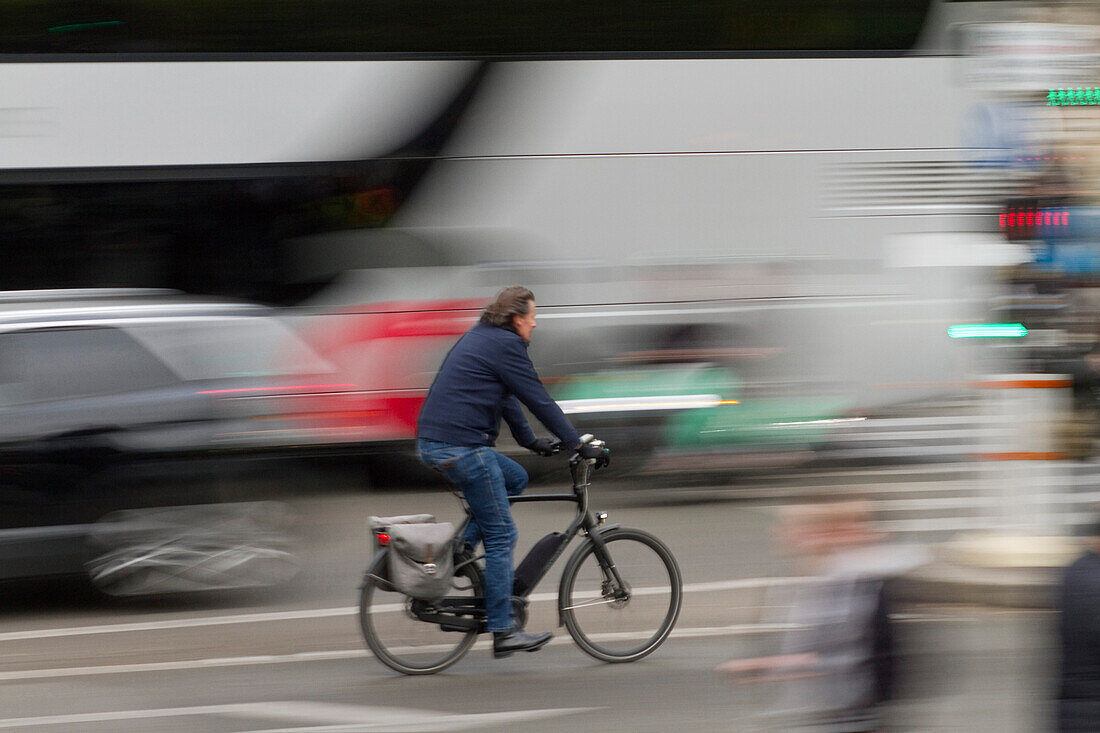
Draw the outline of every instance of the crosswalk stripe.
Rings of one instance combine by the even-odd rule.
[[[0,682],[8,682],[106,675],[127,674],[279,664],[320,662],[373,657],[369,651],[363,649],[330,650],[280,655],[268,655],[122,664],[6,671],[0,673]],[[797,624],[783,623],[755,623],[708,627],[675,628],[669,638],[680,639],[759,635],[800,628]],[[651,631],[641,632],[593,634],[589,637],[595,641],[645,640],[652,635]],[[570,636],[555,636],[549,644],[555,646],[573,643]],[[414,649],[394,649],[395,653],[414,651],[433,651],[431,647],[421,647]],[[492,640],[481,640],[473,648],[487,650]]]
[[[0,642],[115,633],[138,632],[211,626],[269,622],[355,615],[359,612],[357,606],[228,615],[169,619],[119,624],[107,624],[72,627],[37,629],[0,633]],[[712,592],[748,589],[805,583],[805,578],[778,576],[725,580],[687,584],[683,586],[683,593]],[[533,593],[528,600],[532,602],[557,601],[557,592]],[[403,610],[404,605],[395,603],[376,607],[376,611],[382,612]],[[639,588],[634,591],[640,594],[661,593],[666,588]]]
[[[589,712],[597,708],[555,708],[466,714],[448,713],[436,711],[375,706],[357,706],[317,702],[277,701],[260,703],[243,703],[182,707],[114,711],[0,719],[0,728],[15,728],[100,723],[198,716],[222,716],[251,719],[285,721],[301,721],[304,725],[277,730],[298,733],[347,730],[378,731],[399,728],[403,731],[437,731],[474,729],[487,725],[504,725]],[[276,729],[269,729],[266,733],[275,733]]]

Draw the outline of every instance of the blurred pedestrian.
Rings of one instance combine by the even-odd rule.
[[[1058,709],[1058,730],[1064,733],[1100,732],[1100,516],[1090,529],[1085,552],[1065,570],[1059,596],[1061,653],[1062,651]]]
[[[418,417],[418,453],[425,464],[439,470],[460,489],[474,517],[463,538],[473,547],[482,540],[485,550],[485,600],[488,631],[493,632],[494,657],[506,657],[517,651],[537,651],[551,639],[551,633],[526,633],[514,627],[511,597],[514,583],[513,552],[518,536],[508,498],[521,493],[528,483],[527,473],[517,462],[493,450],[503,417],[518,444],[540,455],[552,455],[552,440],[535,436],[521,409],[521,402],[562,441],[565,447],[597,460],[596,469],[608,462],[607,450],[582,443],[580,436],[554,400],[547,393],[526,351],[536,327],[536,305],[532,291],[522,286],[506,286],[483,311],[479,323],[462,336],[445,358]]]
[[[869,528],[869,510],[865,502],[841,502],[790,508],[781,520],[781,540],[810,579],[796,590],[787,620],[796,628],[783,638],[779,655],[735,660],[719,666],[718,671],[738,682],[783,682],[777,713],[783,730],[808,730],[841,733],[867,733],[881,730],[880,708],[891,696],[894,680],[894,640],[888,616],[889,604],[885,580],[892,571],[884,560],[880,535]]]

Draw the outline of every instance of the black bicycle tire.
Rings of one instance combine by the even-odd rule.
[[[563,622],[574,641],[584,652],[597,659],[611,663],[623,663],[636,661],[650,654],[662,645],[671,632],[678,618],[682,605],[682,575],[672,552],[663,542],[653,535],[642,530],[627,528],[615,528],[600,534],[603,541],[609,545],[619,541],[637,541],[652,549],[662,561],[669,575],[672,602],[663,622],[649,642],[628,654],[621,654],[604,648],[590,639],[580,626],[573,611],[567,608],[566,600],[570,598],[579,568],[585,559],[595,551],[595,545],[590,538],[574,552],[564,569],[559,590],[559,603]]]
[[[437,663],[422,667],[411,666],[403,662],[386,648],[374,630],[368,610],[375,588],[381,585],[369,571],[365,578],[360,592],[359,611],[360,628],[366,645],[381,663],[393,670],[409,676],[434,674],[449,668],[463,658],[473,646],[480,632],[476,629],[464,633],[452,632],[459,640],[453,649]],[[471,581],[475,597],[483,597],[483,578],[480,568],[466,556],[456,556],[456,575],[467,578]],[[385,562],[383,554],[389,550],[383,550],[375,559],[371,567],[376,567]]]

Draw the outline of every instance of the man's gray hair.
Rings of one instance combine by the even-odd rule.
[[[535,298],[533,292],[524,286],[512,285],[503,289],[496,295],[495,299],[484,308],[480,317],[481,323],[509,330],[514,330],[512,316],[526,316],[531,310],[531,305]]]

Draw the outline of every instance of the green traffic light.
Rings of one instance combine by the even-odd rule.
[[[1049,89],[1047,97],[1047,106],[1090,106],[1100,104],[1100,87],[1093,87],[1089,88]]]
[[[994,324],[965,324],[948,327],[948,337],[953,338],[1017,338],[1026,336],[1028,331],[1021,323],[996,323]]]

